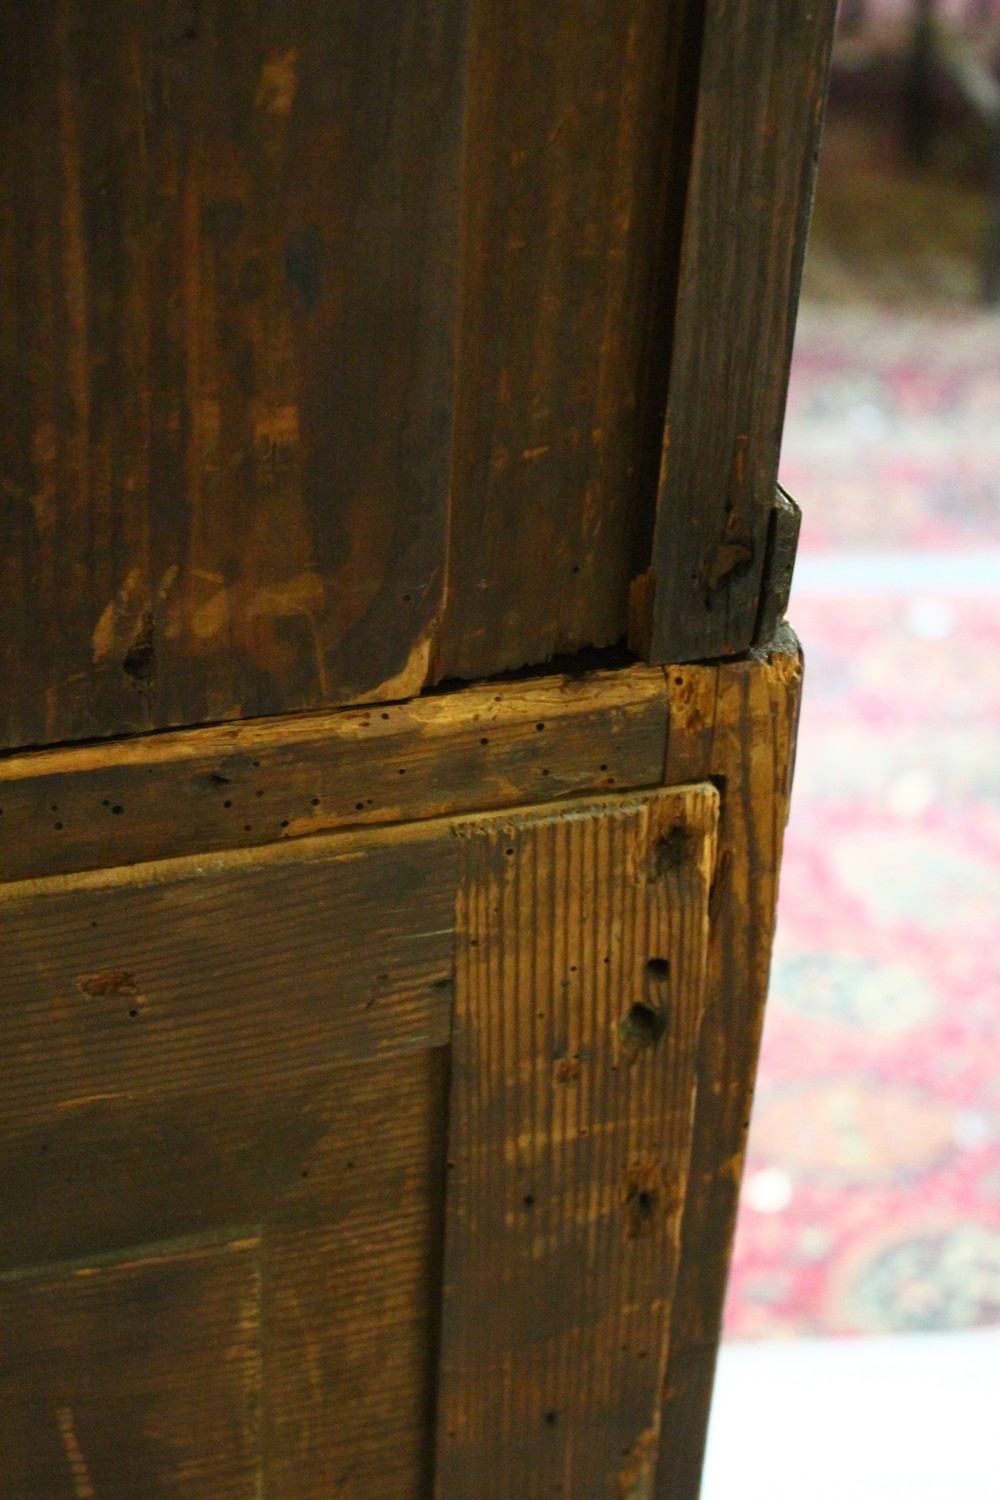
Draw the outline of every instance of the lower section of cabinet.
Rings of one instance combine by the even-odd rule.
[[[387,1500],[695,1500],[764,996],[800,679],[798,645],[786,630],[769,650],[735,663],[491,684],[406,704],[13,757],[0,764],[4,884],[0,885],[4,1023],[0,1037],[0,1471],[23,1500],[314,1499],[379,1495]]]

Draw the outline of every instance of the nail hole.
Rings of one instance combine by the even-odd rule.
[[[656,983],[664,983],[669,979],[670,971],[670,964],[668,959],[660,957],[653,957],[647,960],[646,969],[648,977]]]
[[[533,1207],[535,1202],[534,1194],[528,1194],[524,1195],[523,1202],[524,1207],[529,1209]]]
[[[619,1034],[624,1046],[638,1050],[653,1046],[662,1035],[665,1029],[665,1018],[661,1012],[642,1002],[635,1002],[619,1020]]]
[[[311,804],[314,808],[320,806],[320,798],[315,797],[311,799]]]

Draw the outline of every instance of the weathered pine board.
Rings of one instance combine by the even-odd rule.
[[[0,1359],[0,1444],[6,1477],[20,1500],[72,1500],[105,1494],[132,1500],[174,1497],[298,1500],[344,1491],[415,1500],[427,1494],[440,1275],[447,1075],[445,1054],[437,1049],[262,1085],[259,1080],[152,1101],[119,1098],[51,1112],[35,1129],[4,1128],[4,1237],[0,1297],[4,1336]]]
[[[546,840],[527,826],[566,827],[590,809],[658,801],[591,778],[602,693],[646,747],[633,764],[647,786],[713,780],[720,796],[719,854],[709,903],[707,1008],[699,1046],[692,1172],[684,1194],[677,1287],[671,1310],[648,1304],[667,1360],[661,1411],[648,1399],[651,1339],[634,1386],[627,1365],[607,1426],[594,1425],[598,1453],[610,1452],[609,1431],[630,1433],[615,1474],[649,1495],[659,1422],[657,1497],[690,1500],[696,1495],[763,1002],[802,662],[788,630],[742,661],[588,679],[501,683],[421,702],[403,730],[412,756],[450,768],[438,784],[427,771],[409,828],[360,829],[92,874],[46,875],[51,846],[41,845],[30,877],[0,888],[7,1045],[26,1044],[2,1066],[9,1084],[27,1056],[37,1077],[5,1106],[0,1281],[20,1285],[26,1270],[67,1276],[213,1244],[259,1240],[270,1286],[284,1262],[292,1279],[280,1302],[262,1304],[267,1387],[287,1392],[260,1416],[263,1467],[275,1492],[296,1500],[363,1474],[365,1489],[414,1500],[430,1492],[443,1204],[447,1070],[455,886],[474,839],[453,837],[451,810],[468,831],[470,809],[500,791],[510,808],[535,801],[543,765],[528,747],[552,734],[568,779],[559,803],[485,816],[482,827],[517,826],[531,865]],[[165,829],[186,767],[207,774],[228,732],[205,730],[138,743],[13,757],[14,781],[30,782],[42,762],[72,789],[75,764],[83,779],[136,766],[160,795]],[[399,766],[396,709],[309,717],[282,725],[234,727],[267,742],[269,775],[301,745],[317,747],[344,723],[355,764]],[[524,937],[511,1014],[569,889],[556,870],[528,936],[527,894],[498,885],[499,913],[476,908],[486,927],[506,911],[505,934]],[[568,1054],[537,1073],[535,1094],[513,1081],[512,1109],[532,1100],[570,1112],[588,1071]],[[622,887],[606,902],[593,880],[563,926],[580,940],[584,974]],[[510,744],[470,792],[469,734],[485,711]],[[556,1113],[540,1111],[529,1124],[555,1172],[570,1162]],[[375,902],[412,924],[402,960],[371,914]],[[499,1228],[523,1257],[537,1192]],[[560,989],[551,1012],[580,1029],[585,1013]],[[104,808],[85,847],[98,857],[101,830],[125,824]],[[633,1079],[670,1044],[668,1031],[627,1070]],[[661,1266],[672,1276],[678,1247],[663,1227]],[[142,983],[131,952],[160,967],[155,985]],[[148,1043],[161,1004],[177,1023]],[[430,848],[446,829],[448,881]],[[575,1411],[570,1385],[543,1412]],[[574,775],[589,794],[583,805],[565,800]],[[496,954],[483,972],[495,989],[503,977]],[[560,1316],[558,1287],[537,1304]],[[357,897],[338,902],[330,892],[342,879]],[[623,1208],[644,1214],[641,1183]],[[542,1434],[551,1449],[559,1443],[559,1416]],[[20,931],[20,959],[10,964],[10,939]],[[554,1362],[554,1381],[568,1381],[567,1366]],[[381,988],[399,983],[402,1007]],[[516,1312],[514,1282],[501,1293]],[[634,1047],[635,1023],[618,1042]],[[246,892],[248,919],[234,915]],[[375,968],[362,952],[366,930]]]
[[[1,745],[46,743],[418,692],[426,677],[431,626],[440,612],[446,535],[466,58],[467,0],[279,0],[15,0],[0,10],[0,653]]]
[[[743,653],[755,639],[797,306],[832,44],[836,0],[775,0],[764,6],[741,0],[706,0],[696,116],[672,333],[661,471],[651,558],[633,588],[632,644],[647,660],[684,662]]]
[[[541,0],[375,0],[364,6],[342,0],[164,0],[14,0],[0,15],[0,745],[17,748],[410,696],[449,677],[479,677],[627,635],[647,660],[687,660],[747,649],[759,611],[770,505],[832,15],[832,0],[782,1],[761,15],[744,0]]]
[[[162,1500],[179,1495],[227,1500],[253,1500],[259,1469],[259,1406],[263,1381],[257,1310],[260,1298],[259,1242],[245,1238],[210,1247],[180,1248],[73,1274],[54,1272],[0,1282],[0,1443],[5,1491],[19,1500],[141,1500]]]
[[[667,674],[671,725],[666,781],[715,778],[721,790],[717,865],[711,896],[708,989],[699,1049],[697,1099],[691,1165],[682,1220],[680,1270],[670,1325],[670,1356],[664,1383],[660,1465],[654,1500],[694,1500],[699,1491],[713,1381],[768,982],[781,851],[791,789],[803,662],[795,635],[785,626],[770,645],[740,662],[675,668]]]
[[[447,1044],[450,1026],[456,848],[439,824],[429,823],[400,830],[334,835],[292,844],[0,886],[0,956],[4,973],[3,1025],[0,1029],[0,1120],[16,1121],[95,1099],[156,1097],[221,1085],[235,1077],[252,1084],[329,1065]]]
[[[467,163],[463,191],[463,272],[446,610],[433,660],[433,676],[474,678],[624,637],[629,581],[639,566],[634,555],[647,536],[655,480],[641,460],[649,441],[649,402],[659,406],[655,443],[659,450],[663,399],[648,371],[662,363],[663,329],[652,319],[664,262],[664,237],[679,236],[683,202],[671,199],[668,164],[675,137],[678,76],[694,69],[684,22],[687,0],[474,0],[468,87]]]
[[[19,754],[0,759],[0,880],[16,880],[280,841],[350,827],[409,821],[580,794],[660,784],[666,750],[667,706],[661,669],[634,667],[623,671],[480,685],[396,704],[162,734],[118,743]]]
[[[691,1138],[697,1047],[702,1016],[718,793],[708,785],[471,822],[459,829],[462,863],[459,885],[436,1495],[445,1500],[474,1495],[485,1500],[537,1500],[559,1492],[578,1500],[648,1496],[658,1450],[660,1399]]]
[[[370,1068],[336,1070],[327,1075],[325,1131],[311,1154],[303,1158],[291,1186],[262,1235],[262,1264],[265,1286],[263,1338],[266,1387],[263,1442],[266,1500],[315,1500],[328,1496],[378,1496],[390,1500],[424,1500],[429,1494],[433,1455],[433,1408],[440,1298],[447,1108],[447,1055],[439,1050],[395,1058]]]

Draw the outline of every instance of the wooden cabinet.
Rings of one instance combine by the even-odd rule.
[[[831,26],[830,0],[743,1],[249,0],[16,0],[0,17],[0,569],[0,954],[0,1486],[28,1500],[397,1497],[401,1500],[695,1500],[767,970],[802,663],[784,612],[796,513],[775,488],[778,437]]]

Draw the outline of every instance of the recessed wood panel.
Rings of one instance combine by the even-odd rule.
[[[398,1060],[351,1081],[355,1120],[328,1132],[306,1163],[298,1194],[290,1195],[265,1236],[265,1274],[269,1287],[265,1332],[268,1395],[267,1500],[306,1500],[343,1493],[397,1500],[427,1500],[433,1460],[433,1408],[440,1301],[447,1121],[447,1055],[441,1051]]]
[[[337,836],[292,845],[0,887],[0,949],[5,977],[0,1035],[0,1116],[20,1120],[96,1098],[178,1095],[240,1079],[248,1084],[344,1062],[443,1045],[449,1036],[455,851],[446,826],[431,823],[401,832]]]
[[[262,1389],[259,1245],[247,1238],[226,1244],[160,1253],[110,1266],[68,1269],[38,1276],[0,1278],[0,1463],[4,1493],[27,1500],[257,1500],[260,1471],[259,1415]]]

